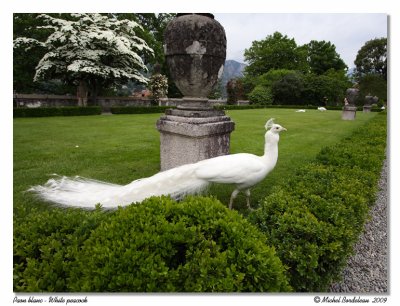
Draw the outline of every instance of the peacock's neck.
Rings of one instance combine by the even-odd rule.
[[[271,133],[272,132],[267,132],[265,138],[265,145],[263,158],[266,163],[272,167],[274,167],[277,161],[278,157],[278,150],[279,134]]]

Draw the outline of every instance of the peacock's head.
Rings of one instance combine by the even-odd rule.
[[[269,119],[265,125],[266,130],[268,131],[268,130],[272,133],[277,134],[281,132],[282,131],[287,131],[287,129],[278,124],[275,124],[274,121],[276,119],[272,118],[270,119]]]

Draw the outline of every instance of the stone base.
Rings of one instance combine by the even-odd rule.
[[[160,149],[161,171],[167,170],[184,164],[193,163],[205,159],[223,155],[229,154],[230,144],[230,134],[234,129],[234,122],[221,111],[214,110],[201,104],[201,107],[182,108],[166,111],[166,115],[163,115],[157,122],[157,128],[160,133]]]
[[[363,112],[366,113],[372,112],[371,111],[372,105],[364,105],[363,108]]]
[[[355,120],[357,107],[353,106],[350,106],[348,105],[343,107],[342,118],[342,120]]]

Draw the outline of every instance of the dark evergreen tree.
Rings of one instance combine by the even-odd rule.
[[[246,68],[246,73],[251,76],[257,76],[267,72],[272,69],[287,69],[305,71],[309,68],[306,59],[306,50],[302,47],[298,47],[294,39],[288,38],[289,37],[278,32],[276,32],[268,36],[263,40],[257,41],[253,41],[251,47],[245,50],[244,55],[245,59],[249,64]]]
[[[387,38],[375,38],[375,39],[367,41],[361,48],[358,53],[354,62],[356,66],[356,74],[359,79],[362,75],[369,74],[378,74],[382,76],[387,81]]]
[[[306,45],[307,51],[307,60],[310,67],[310,72],[320,75],[331,69],[339,71],[344,71],[347,67],[347,66],[336,51],[335,45],[330,42],[313,40],[308,44]]]

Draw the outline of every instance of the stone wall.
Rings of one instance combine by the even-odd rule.
[[[78,106],[78,101],[75,96],[59,95],[50,95],[28,94],[14,94],[13,100],[13,104],[15,108],[22,107],[34,108],[39,107],[59,107]],[[152,105],[152,100],[148,98],[144,97],[97,97],[97,105],[102,107],[103,111],[108,112],[111,107],[118,106],[148,107]],[[183,102],[182,99],[172,98],[165,98],[160,100],[159,106],[178,106]],[[210,104],[215,105],[224,105],[228,102],[225,100],[209,100]],[[89,99],[88,105],[94,105]],[[245,101],[237,101],[241,103]]]
[[[101,107],[104,112],[109,112],[111,107],[120,106],[124,106],[145,107],[150,107],[152,104],[153,100],[143,97],[144,98],[128,97],[98,97],[97,100],[97,104]]]
[[[14,107],[26,107],[30,108],[43,107],[59,107],[78,106],[78,102],[77,97],[73,96],[63,95],[50,95],[28,94],[14,94],[13,101]],[[108,111],[110,107],[117,106],[151,106],[152,100],[144,97],[97,97],[97,105],[101,106],[104,111]],[[89,98],[88,104],[89,106],[93,105]]]
[[[73,96],[59,95],[51,95],[29,94],[14,94],[13,99],[13,107],[26,107],[30,108],[43,107],[54,107],[73,106],[77,106],[77,98]]]

